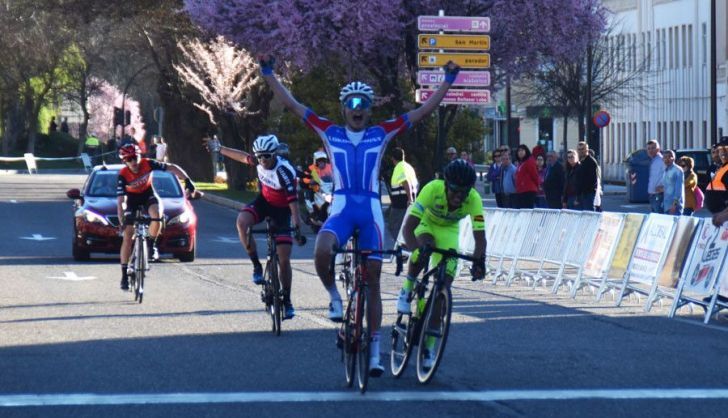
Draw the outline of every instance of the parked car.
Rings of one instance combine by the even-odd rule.
[[[117,200],[116,189],[118,174],[123,165],[95,166],[85,182],[82,189],[69,189],[66,196],[74,200],[74,213],[72,251],[73,258],[78,261],[90,259],[90,253],[119,253],[122,239],[119,233],[119,220],[117,214]],[[160,254],[170,254],[184,262],[194,261],[197,247],[197,218],[193,207],[188,198],[185,197],[184,188],[174,174],[162,171],[155,171],[152,178],[155,190],[161,199],[164,209],[165,227],[157,242]]]
[[[695,173],[698,175],[698,184],[701,189],[705,190],[711,179],[707,172],[712,162],[711,157],[710,150],[704,149],[683,149],[675,151],[676,155],[676,162],[683,156],[692,157],[695,163],[694,168]]]

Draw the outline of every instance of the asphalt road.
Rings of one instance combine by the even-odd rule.
[[[118,258],[104,256],[81,264],[71,259],[71,202],[64,197],[66,189],[79,186],[84,177],[68,175],[1,175],[0,180],[0,218],[4,220],[4,238],[0,243],[0,417],[126,417],[133,416],[218,417],[245,416],[266,417],[371,416],[426,417],[459,416],[557,417],[632,416],[724,416],[728,403],[726,325],[703,325],[685,311],[678,320],[666,319],[667,305],[645,315],[636,299],[620,309],[582,294],[574,301],[564,294],[552,295],[544,289],[474,283],[464,276],[454,284],[455,308],[444,361],[431,385],[419,386],[411,369],[399,380],[388,374],[370,381],[370,391],[364,395],[344,387],[343,367],[334,342],[336,326],[326,319],[327,296],[314,273],[310,244],[295,251],[293,300],[299,315],[283,324],[283,335],[273,337],[256,288],[249,281],[251,267],[235,238],[235,211],[202,201],[194,203],[200,218],[199,253],[194,264],[169,260],[153,265],[142,305],[118,288]],[[401,282],[387,263],[383,280],[384,330],[394,321],[395,296]],[[387,337],[382,351],[390,349]]]

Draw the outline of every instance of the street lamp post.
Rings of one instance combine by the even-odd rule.
[[[154,64],[150,63],[136,71],[128,81],[123,91],[122,98],[121,117],[122,115],[122,131],[126,126],[125,103],[126,96],[128,90],[133,83],[136,77],[140,74],[145,70],[151,67]],[[123,137],[124,132],[122,132]]]
[[[717,55],[716,51],[717,47],[716,36],[716,0],[711,0],[710,5],[710,18],[711,22],[710,29],[710,131],[711,137],[710,142],[712,146],[718,142],[717,117],[718,117],[717,108]]]

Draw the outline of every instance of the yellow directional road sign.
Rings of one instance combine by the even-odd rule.
[[[462,50],[477,50],[486,51],[490,49],[490,36],[486,35],[448,35],[426,34],[420,34],[418,37],[418,43],[419,49],[439,49]]]
[[[463,68],[476,68],[485,69],[490,67],[490,54],[486,53],[418,53],[418,67],[440,67],[444,65],[449,61],[452,61]]]

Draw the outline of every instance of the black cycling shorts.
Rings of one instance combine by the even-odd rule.
[[[255,224],[262,222],[269,217],[273,226],[286,229],[291,228],[291,212],[289,206],[283,207],[278,207],[270,205],[260,193],[255,199],[240,211],[251,213],[254,217]],[[276,243],[292,243],[292,235],[290,231],[285,233],[275,234],[276,239]]]
[[[148,210],[151,205],[158,204],[159,207],[160,217],[163,217],[163,208],[159,197],[154,192],[152,188],[142,193],[126,193],[126,208],[124,214],[125,221],[124,222],[125,225],[133,225],[133,222],[130,221],[130,217],[135,214],[138,209],[142,211],[144,214],[148,214]]]

